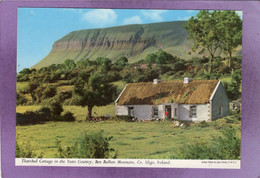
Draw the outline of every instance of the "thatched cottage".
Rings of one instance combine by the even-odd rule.
[[[160,118],[160,119],[173,118],[186,121],[211,121],[228,115],[229,111],[229,101],[227,95],[223,86],[219,80],[193,80],[189,78],[184,78],[184,81],[161,81],[156,79],[152,82],[135,83],[127,84],[115,102],[116,115],[129,115],[141,120],[146,120]]]

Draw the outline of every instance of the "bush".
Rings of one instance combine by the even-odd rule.
[[[215,126],[214,124],[215,129],[221,129],[227,126],[227,122],[225,118],[221,118],[223,119],[219,119],[215,121]]]
[[[217,138],[213,138],[212,142],[214,142],[212,144],[200,143],[196,142],[192,144],[186,145],[178,152],[177,156],[173,156],[172,158],[183,159],[217,159],[221,160],[226,159],[240,159],[240,143],[241,139],[236,136],[236,131],[233,127],[228,127],[222,131],[222,136],[221,136]]]
[[[97,133],[96,133],[89,134],[85,132],[83,136],[77,138],[73,146],[69,147],[66,147],[64,150],[61,146],[61,143],[58,139],[57,142],[58,151],[59,155],[56,155],[60,158],[107,158],[111,157],[110,152],[115,150],[109,147],[109,141],[113,138],[111,137],[104,137],[102,131]],[[117,153],[112,157],[112,158],[116,158]]]
[[[72,91],[67,91],[59,93],[57,97],[58,97],[58,101],[60,102],[64,102],[67,98],[68,99],[72,97]]]
[[[16,140],[16,148],[15,157],[18,158],[34,158],[39,157],[37,158],[42,158],[43,154],[42,152],[39,156],[38,156],[32,151],[30,142],[28,140],[27,143],[23,143],[24,145],[24,147],[21,147]]]
[[[76,119],[73,114],[74,113],[72,113],[68,111],[67,113],[66,111],[66,113],[62,115],[63,121],[75,121]]]
[[[23,105],[27,103],[29,101],[24,97],[25,96],[19,93],[17,93],[16,98],[16,104],[19,105]]]
[[[51,102],[50,108],[53,115],[60,116],[60,115],[63,111],[62,105],[58,102],[56,101],[52,103]]]
[[[210,125],[205,121],[203,121],[198,124],[197,125],[197,126],[202,128],[207,127]]]

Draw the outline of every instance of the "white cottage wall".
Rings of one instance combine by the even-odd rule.
[[[141,120],[148,120],[152,119],[152,115],[153,111],[151,110],[154,108],[150,105],[134,105],[134,114],[135,118],[137,118]]]
[[[165,113],[164,106],[162,105],[158,105],[158,118],[163,119],[165,118]]]
[[[210,117],[209,112],[210,114],[209,107],[211,105],[207,104],[203,104],[189,105],[188,104],[186,105],[182,104],[184,105],[179,105],[178,110],[179,111],[178,115],[178,119],[186,121],[191,121],[195,122],[204,121],[210,121]],[[196,106],[197,112],[197,117],[195,118],[191,118],[190,115],[190,106]]]
[[[116,109],[116,115],[128,115],[128,107],[126,106],[118,106],[117,104]]]

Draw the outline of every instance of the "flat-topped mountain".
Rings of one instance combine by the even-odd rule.
[[[166,22],[147,24],[141,24],[127,25],[107,28],[89,29],[71,32],[62,38],[53,43],[52,49],[49,54],[34,66],[32,68],[39,68],[55,64],[63,63],[67,59],[71,59],[77,61],[87,58],[94,60],[98,57],[106,57],[111,59],[112,61],[117,59],[122,56],[128,57],[130,63],[140,60],[145,58],[147,54],[156,52],[158,49],[162,49],[167,52],[184,59],[190,58],[191,56],[187,54],[191,50],[192,44],[192,40],[187,40],[188,33],[183,28],[185,21],[175,21],[173,22]]]

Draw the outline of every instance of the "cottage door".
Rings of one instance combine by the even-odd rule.
[[[171,118],[171,106],[166,106],[165,109],[165,117],[167,118]]]

